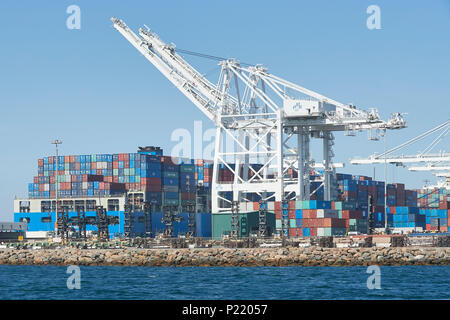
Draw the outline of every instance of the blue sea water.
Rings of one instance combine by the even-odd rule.
[[[129,299],[147,300],[158,299],[164,300],[179,299],[183,300],[210,299],[220,300],[227,299],[239,300],[244,299],[281,299],[285,300],[298,299],[450,299],[450,266],[388,266],[380,267],[380,289],[368,289],[367,280],[372,274],[366,273],[367,267],[148,267],[120,267],[86,266],[80,267],[80,289],[68,289],[67,281],[71,274],[66,273],[68,267],[54,266],[9,266],[1,265],[0,270],[0,300],[19,299]]]

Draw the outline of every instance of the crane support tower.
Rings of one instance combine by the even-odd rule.
[[[181,55],[184,50],[176,50],[175,45],[165,43],[146,26],[139,29],[139,35],[135,34],[121,19],[111,18],[114,27],[149,61],[208,118],[216,125],[214,163],[212,185],[212,213],[230,212],[233,201],[248,202],[252,195],[257,194],[264,200],[279,201],[286,199],[310,200],[310,170],[313,163],[310,154],[310,139],[315,138],[323,140],[324,189],[324,200],[331,200],[331,188],[330,181],[334,171],[332,165],[334,132],[342,131],[352,136],[356,131],[368,130],[371,139],[378,139],[380,130],[405,128],[406,124],[401,114],[395,112],[389,121],[382,121],[376,109],[368,111],[360,110],[352,105],[346,105],[269,73],[266,67],[259,65],[248,65],[233,59],[225,59],[218,62],[221,69],[217,84],[210,82],[206,77],[185,61]],[[224,183],[219,180],[219,166],[227,167],[234,175],[234,183]],[[231,151],[226,148],[225,139],[232,142],[235,147]],[[289,169],[298,171],[297,177],[290,176]],[[226,192],[232,192],[232,200],[226,198]]]
[[[174,232],[174,223],[177,222],[181,222],[184,218],[178,214],[178,206],[167,205],[163,205],[163,216],[161,220],[161,222],[165,224],[165,228],[164,235],[169,238],[170,238],[174,237],[175,233]]]
[[[152,205],[149,201],[145,201],[143,207],[144,216],[145,220],[145,237],[148,238],[152,238]]]
[[[240,232],[239,213],[239,202],[237,201],[233,201],[231,207],[231,237],[232,239],[236,239],[240,238]]]
[[[267,201],[260,201],[259,204],[259,212],[258,218],[259,216],[259,222],[258,237],[263,238],[268,236],[267,223],[267,218],[268,206]]]

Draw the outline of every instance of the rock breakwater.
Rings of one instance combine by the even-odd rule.
[[[356,266],[379,265],[450,265],[450,248],[419,247],[385,248],[376,247],[368,248],[322,248],[318,247],[300,248],[293,247],[281,248],[239,248],[233,249],[227,248],[185,249],[145,249],[133,248],[111,249],[82,249],[65,247],[57,249],[0,249],[0,264],[7,265],[89,265],[112,266]]]

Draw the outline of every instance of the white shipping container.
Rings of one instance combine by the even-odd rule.
[[[29,231],[25,232],[25,238],[28,239],[44,239],[48,237],[48,232],[46,231]]]
[[[317,236],[325,236],[325,228],[317,228]]]
[[[317,209],[317,218],[324,218],[324,209]]]

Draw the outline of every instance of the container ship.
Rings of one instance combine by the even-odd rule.
[[[310,172],[310,181],[313,192],[309,201],[264,202],[257,196],[239,204],[237,213],[211,213],[211,188],[213,173],[213,162],[207,160],[176,158],[164,156],[161,147],[142,147],[135,153],[57,156],[48,156],[38,160],[37,175],[28,186],[28,198],[14,200],[14,222],[27,222],[29,238],[52,234],[58,227],[58,212],[65,211],[66,219],[73,222],[83,214],[89,222],[85,227],[85,232],[96,234],[100,229],[96,221],[100,207],[115,222],[107,224],[108,238],[169,236],[178,237],[188,234],[195,237],[219,239],[235,231],[240,238],[258,235],[268,237],[279,235],[288,228],[288,237],[343,236],[350,234],[367,234],[385,231],[386,223],[389,230],[400,233],[417,232],[447,232],[450,221],[450,190],[443,188],[434,188],[408,191],[402,183],[387,184],[386,189],[383,181],[375,181],[371,177],[337,173],[332,179],[332,201],[324,201],[323,174],[320,170]],[[234,178],[231,170],[222,164],[219,169],[218,178],[220,182],[232,182]],[[223,201],[231,202],[233,196],[231,192],[225,194]],[[80,228],[75,227],[71,231],[80,234]],[[294,176],[298,173],[291,168],[289,174]],[[264,229],[261,234],[262,222]]]

